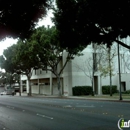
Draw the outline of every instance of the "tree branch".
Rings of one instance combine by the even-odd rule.
[[[130,46],[118,40],[115,40],[115,42],[116,42],[122,46],[128,49],[130,49]]]
[[[60,75],[67,64],[69,60],[69,58],[70,56],[68,52],[68,57],[67,55],[66,60],[64,64],[59,73],[59,75]]]

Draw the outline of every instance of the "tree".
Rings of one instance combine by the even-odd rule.
[[[126,35],[130,35],[130,29],[129,31],[130,23],[129,15],[130,9],[130,0],[121,1],[115,2],[112,1],[114,0],[104,0],[106,1],[100,0],[79,0],[81,1],[73,0],[65,0],[67,1],[60,0],[56,0],[56,4],[57,6],[54,10],[54,14],[55,16],[54,21],[59,34],[60,35],[60,39],[61,45],[65,47],[74,48],[80,45],[86,46],[91,43],[91,42],[100,44],[103,43],[108,45],[109,47],[115,41],[119,44],[125,47],[130,49],[130,46],[120,41],[118,38],[124,38],[128,36]]]
[[[1,71],[0,72],[0,85],[4,86],[5,82],[6,84],[5,77],[5,73]]]
[[[103,56],[101,61],[99,65],[100,75],[102,77],[104,77],[109,76],[110,78],[110,96],[112,96],[112,76],[114,76],[114,72],[113,74],[114,67],[113,60],[117,54],[116,53],[116,47],[114,45],[107,48],[107,47],[103,45],[102,48],[104,51],[104,56]]]
[[[5,70],[7,74],[6,75],[4,81],[10,81],[10,86],[11,86],[13,82],[17,80],[17,81],[19,85],[19,91],[21,92],[20,89],[20,75],[17,74],[17,71],[19,71],[15,69],[18,69],[17,64],[16,65],[13,61],[13,59],[16,54],[16,49],[17,45],[15,44],[13,44],[13,45],[4,50],[3,55],[0,56],[0,67]],[[21,97],[21,93],[20,94]],[[3,77],[2,78],[3,80]]]
[[[6,71],[7,72],[13,74],[14,72],[14,70],[16,66],[16,64],[14,64],[12,60],[14,55],[15,55],[16,51],[15,52],[16,46],[14,43],[13,45],[4,50],[3,55],[0,56],[0,67]]]
[[[19,80],[17,76],[17,75],[9,73],[10,72],[0,72],[0,84],[5,85],[9,85],[9,87],[12,87],[12,84],[14,84],[16,80],[15,79]]]
[[[39,61],[40,63],[40,67],[44,70],[48,70],[50,71],[56,76],[57,80],[57,84],[59,92],[59,95],[61,95],[61,88],[60,84],[61,74],[63,71],[68,62],[76,55],[78,55],[80,48],[78,48],[72,51],[61,47],[59,41],[59,37],[57,33],[57,31],[55,27],[47,28],[46,29],[43,25],[42,27],[37,28],[33,34],[31,38],[31,44],[34,40],[35,45],[35,49],[36,48],[34,52],[36,54],[38,54]],[[67,53],[66,59],[63,65],[59,66],[63,59],[62,58],[65,53]]]
[[[34,45],[32,41],[32,43],[27,40],[23,41],[19,40],[17,43],[15,55],[14,55],[12,60],[14,64],[18,64],[17,65],[15,68],[16,73],[19,74],[23,74],[27,76],[28,85],[29,89],[28,95],[31,96],[31,87],[30,80],[32,75],[32,71],[36,68],[34,67],[37,66],[38,62],[38,58],[36,54],[34,52],[36,51],[34,51],[35,49],[33,45]]]
[[[18,1],[16,0],[1,0],[0,3],[0,40],[8,36],[15,38],[20,37],[18,38],[24,39],[28,37],[31,33],[37,23],[39,19],[46,15],[47,8],[51,6],[51,0],[31,0],[27,1],[23,0]]]
[[[15,55],[16,44],[15,46],[15,44],[11,46],[4,50],[3,55],[0,56],[0,67],[5,70],[4,76],[2,76],[2,80],[3,78],[5,82],[11,86],[12,84],[13,82],[14,84],[14,79],[13,81],[14,76],[13,75],[15,71],[16,64],[14,64],[12,60],[14,55]]]

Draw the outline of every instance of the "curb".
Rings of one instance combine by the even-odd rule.
[[[61,97],[55,96],[50,96],[36,95],[29,96],[25,94],[20,96],[19,95],[15,95],[15,96],[22,97],[28,97],[32,98],[30,97],[39,98],[51,98],[64,99],[72,99],[85,100],[99,101],[105,101],[118,102],[125,102],[123,103],[127,102],[125,103],[130,103],[130,99],[118,100],[120,99],[113,99],[99,98],[88,98],[80,97],[76,97],[62,96]]]

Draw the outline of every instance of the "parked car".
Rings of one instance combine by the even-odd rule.
[[[7,89],[7,90],[0,93],[0,95],[15,95],[16,94],[14,89]]]
[[[6,95],[6,91],[2,91],[4,92],[0,92],[0,95]]]

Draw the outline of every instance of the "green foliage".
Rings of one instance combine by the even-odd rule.
[[[16,70],[19,69],[23,72],[26,72],[24,73],[28,74],[30,73],[32,68],[36,66],[37,66],[39,61],[36,52],[35,54],[35,49],[38,49],[33,45],[35,45],[33,41],[32,44],[29,40],[23,41],[19,40],[17,43],[16,49],[15,52],[16,53],[13,58],[13,60],[12,58],[14,64],[17,64],[16,69],[15,67]]]
[[[6,72],[1,72],[0,75],[0,84],[6,84],[10,85],[16,82],[17,80],[18,84],[20,80],[19,77],[20,79],[19,75]]]
[[[125,90],[127,91],[122,92],[122,94],[130,94],[130,90]]]
[[[49,28],[45,28],[44,26],[37,28],[32,35],[29,41],[30,42],[32,43],[34,48],[33,53],[38,54],[39,59],[42,65],[42,68],[45,69],[46,69],[46,66],[50,67],[50,71],[51,71],[57,76],[58,73],[60,75],[66,64],[63,65],[63,66],[59,72],[55,72],[57,71],[58,64],[62,61],[62,56],[65,50],[66,51],[68,52],[68,55],[66,59],[66,63],[74,57],[74,55],[78,54],[78,52],[77,50],[71,51],[70,52],[66,49],[60,46],[59,40],[59,36],[56,28],[54,27]]]
[[[103,55],[100,63],[99,64],[98,68],[100,72],[100,76],[105,77],[110,76],[110,77],[114,76],[114,72],[113,74],[114,70],[113,72],[114,68],[113,61],[114,57],[118,54],[116,54],[116,50],[115,46],[108,48],[105,46],[101,46],[103,50],[103,54],[101,55]]]
[[[49,7],[51,0],[34,0],[28,1],[22,0],[16,1],[18,0],[9,0],[3,1],[4,0],[0,1],[0,35],[0,39],[7,37],[5,36],[10,36],[15,37],[13,38],[19,37],[23,39],[27,38],[31,33],[37,23],[39,19],[46,15],[47,7]]]
[[[106,77],[110,75],[110,70],[111,72],[111,76],[114,76],[113,72],[112,74],[113,70],[112,66],[110,66],[107,64],[105,65],[100,65],[98,69],[99,69],[100,73],[101,76]]]
[[[110,94],[110,86],[108,85],[104,86],[102,86],[102,93],[105,94]],[[116,85],[112,85],[112,94],[115,93],[117,93],[117,86]]]
[[[29,42],[33,45],[31,45],[30,49],[34,51],[33,52],[39,59],[40,64],[41,64],[43,69],[46,69],[47,66],[52,68],[53,70],[54,65],[56,68],[58,64],[61,60],[61,59],[62,54],[63,50],[64,49],[59,46],[59,42],[56,36],[56,31],[55,27],[47,28],[46,29],[43,25],[42,27],[37,28],[32,35],[29,40]]]
[[[17,64],[14,64],[13,61],[13,57],[15,56],[16,52],[16,44],[13,45],[4,50],[3,55],[0,56],[0,65],[2,69],[5,69],[5,71],[13,74],[14,72],[14,68],[15,68]]]
[[[92,87],[90,86],[76,86],[72,88],[73,94],[75,96],[83,95],[87,95],[92,94]]]
[[[3,70],[3,67],[5,59],[3,55],[0,55],[0,66]]]
[[[121,1],[115,2],[112,1],[114,0],[104,0],[106,1],[98,0],[56,0],[56,4],[57,4],[54,15],[55,15],[55,17],[54,21],[59,32],[61,44],[66,47],[73,48],[74,48],[80,45],[85,46],[86,44],[86,46],[92,42],[100,44],[102,43],[106,44],[111,45],[113,41],[115,41],[119,36],[123,38],[130,34],[130,29],[129,31],[130,23],[130,19],[128,19],[130,10],[130,0]]]

